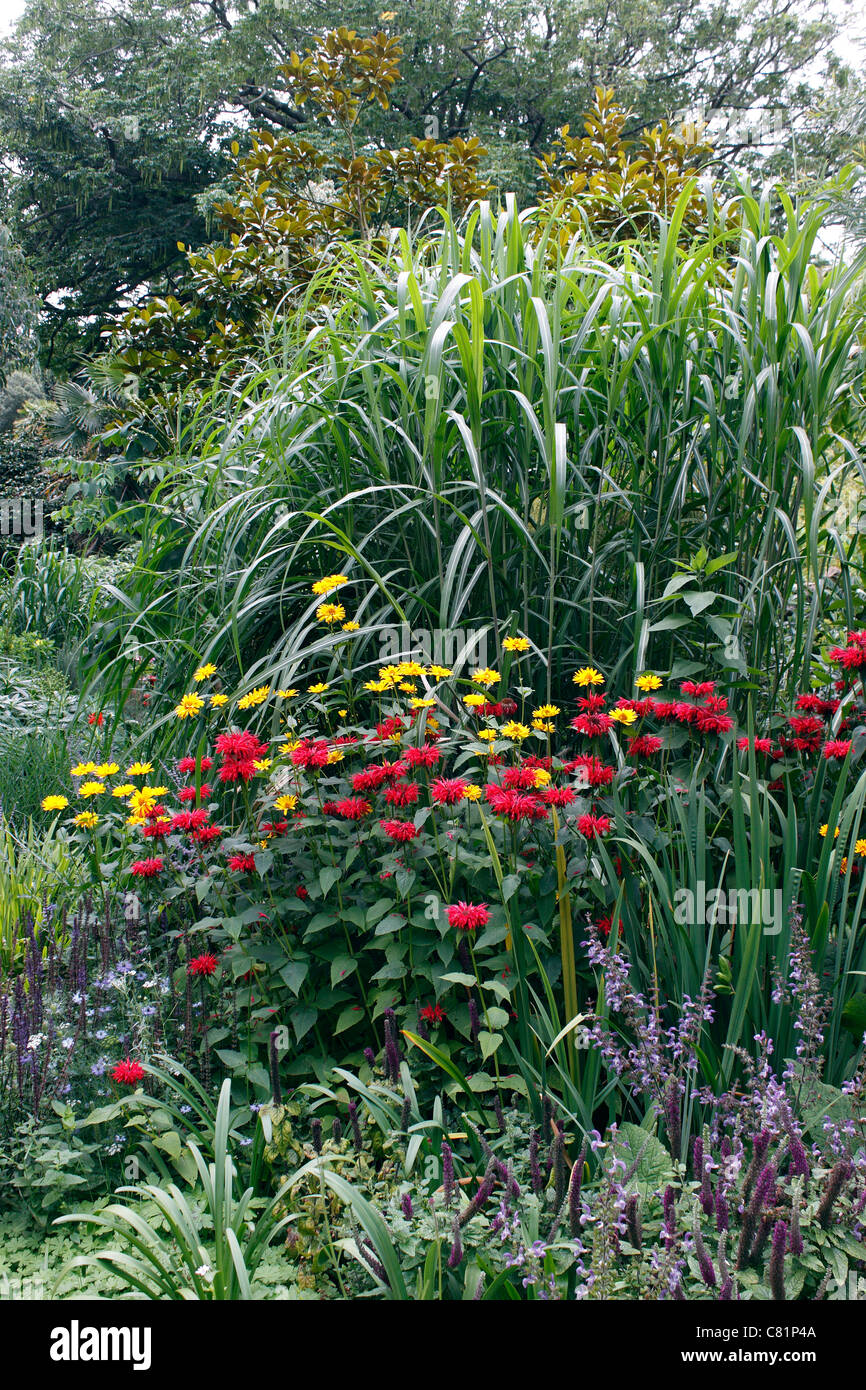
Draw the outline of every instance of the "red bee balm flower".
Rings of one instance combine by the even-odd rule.
[[[429,1023],[436,1024],[443,1022],[447,1016],[445,1012],[439,1004],[424,1006],[420,1011],[420,1017]]]
[[[130,1060],[127,1056],[125,1060],[118,1062],[110,1074],[112,1079],[117,1083],[131,1086],[136,1084],[144,1078],[145,1072],[140,1062]]]
[[[611,819],[604,815],[584,814],[577,819],[577,830],[588,839],[592,840],[608,832],[611,825]]]
[[[467,783],[459,778],[450,779],[436,778],[431,784],[430,790],[432,799],[440,804],[455,805],[464,799]]]
[[[189,786],[178,789],[177,796],[178,801],[182,803],[187,803],[195,801],[197,796],[197,790],[195,786]],[[206,783],[202,783],[198,793],[202,801],[209,801],[212,795],[212,789],[210,785]]]
[[[823,755],[826,760],[841,760],[845,758],[851,749],[852,744],[852,740],[829,740],[823,747]]]
[[[228,861],[228,868],[233,871],[250,873],[255,872],[256,868],[254,853],[238,853],[231,856]]]
[[[474,931],[480,926],[486,925],[490,916],[487,905],[483,903],[473,905],[461,900],[456,904],[448,906],[447,911],[449,925],[463,931]]]
[[[156,857],[137,861],[132,864],[130,868],[132,875],[148,879],[156,876],[164,870],[164,862],[162,858]]]
[[[188,775],[194,773],[199,765],[200,765],[202,772],[208,771],[213,765],[212,759],[206,756],[202,757],[200,763],[198,764],[196,758],[188,756],[180,759],[177,765],[178,771],[180,775]]]
[[[190,960],[188,967],[189,973],[194,976],[207,977],[211,976],[215,973],[217,966],[217,959],[212,953],[204,953],[203,954]]]
[[[371,802],[361,797],[347,798],[335,803],[335,813],[344,818],[351,820],[359,820],[369,814],[372,809]]]
[[[413,840],[419,833],[412,821],[403,821],[396,819],[380,821],[380,826],[389,839],[395,842],[407,842]]]

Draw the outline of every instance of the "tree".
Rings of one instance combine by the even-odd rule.
[[[0,72],[0,140],[6,217],[30,264],[45,311],[45,357],[58,368],[96,343],[102,317],[156,290],[171,294],[185,265],[176,243],[200,244],[207,234],[212,204],[224,197],[231,139],[245,140],[253,127],[327,147],[327,140],[287,91],[279,70],[325,26],[402,35],[403,81],[389,108],[370,111],[364,132],[370,151],[410,147],[412,140],[476,139],[488,148],[485,173],[498,190],[513,189],[525,202],[536,186],[536,159],[560,128],[590,106],[596,86],[612,88],[631,114],[626,136],[695,105],[728,116],[774,106],[803,111],[815,102],[814,84],[797,78],[833,35],[826,0],[641,0],[422,0],[390,11],[369,0],[249,0],[29,0]],[[721,158],[745,143],[735,136],[716,150]]]
[[[29,368],[34,364],[38,348],[38,320],[39,302],[32,290],[21,250],[12,241],[8,228],[0,224],[0,388],[4,385],[9,374],[20,368]]]

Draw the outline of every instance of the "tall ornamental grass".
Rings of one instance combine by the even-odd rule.
[[[371,665],[380,658],[383,623],[452,631],[490,627],[489,659],[502,663],[501,633],[520,630],[543,658],[539,696],[553,696],[575,659],[599,662],[615,681],[644,666],[680,672],[691,662],[714,666],[745,684],[755,671],[770,674],[769,701],[793,695],[822,637],[829,606],[839,626],[855,623],[857,601],[851,567],[860,540],[848,517],[863,480],[863,263],[821,265],[815,246],[825,213],[820,203],[796,207],[781,188],[737,197],[735,226],[708,198],[705,232],[684,243],[679,233],[690,188],[652,236],[603,245],[585,233],[560,250],[556,224],[508,203],[498,216],[484,203],[459,227],[443,216],[440,228],[396,237],[390,257],[375,269],[348,249],[342,275],[296,319],[280,319],[258,361],[177,407],[174,460],[144,511],[140,563],[93,652],[100,677],[127,689],[152,654],[181,680],[190,650],[267,680],[328,647],[313,623],[308,576],[338,568],[368,581],[359,652]]]

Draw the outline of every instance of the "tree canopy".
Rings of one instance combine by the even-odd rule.
[[[496,188],[526,195],[538,186],[536,161],[563,124],[577,125],[597,86],[611,88],[631,114],[626,134],[698,105],[729,118],[782,106],[803,112],[816,104],[815,79],[802,74],[834,34],[826,0],[663,0],[551,0],[544,4],[518,0],[423,0],[388,11],[366,0],[344,0],[326,7],[318,0],[255,0],[243,5],[204,0],[29,0],[0,66],[0,148],[3,214],[20,244],[44,307],[43,355],[56,369],[70,365],[77,352],[94,348],[104,318],[155,289],[171,294],[186,266],[177,245],[200,245],[211,232],[213,205],[226,199],[231,142],[261,130],[327,147],[329,136],[292,95],[280,70],[322,30],[347,25],[361,34],[399,35],[404,53],[401,82],[386,107],[373,109],[364,128],[368,151],[410,147],[415,140],[477,139],[488,151],[482,172]],[[740,130],[727,141],[731,154],[746,143]]]

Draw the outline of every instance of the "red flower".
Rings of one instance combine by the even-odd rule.
[[[464,780],[459,778],[447,779],[439,777],[432,782],[430,789],[432,799],[439,804],[455,805],[463,800],[467,784]]]
[[[419,834],[418,830],[412,822],[395,819],[380,821],[380,825],[384,832],[392,841],[400,843],[412,841]]]
[[[692,721],[697,729],[702,732],[709,732],[720,733],[729,732],[733,727],[733,719],[727,714],[714,711],[709,708],[697,707]]]
[[[716,682],[711,680],[698,683],[687,681],[682,682],[680,688],[682,693],[689,696],[701,698],[713,695],[716,687]]]
[[[308,899],[309,895],[308,889],[303,884],[300,884],[296,887],[295,894],[297,898],[304,900]]]
[[[267,745],[262,743],[249,731],[219,735],[216,740],[216,748],[224,760],[219,773],[220,780],[227,783],[239,780],[248,781],[255,775],[255,761],[264,757],[268,750]]]
[[[344,798],[335,804],[335,813],[344,818],[351,820],[359,820],[369,814],[372,809],[371,803],[362,797]]]
[[[419,796],[419,788],[417,783],[413,782],[398,783],[387,788],[385,794],[385,799],[390,805],[405,806],[417,803]]]
[[[131,1086],[136,1084],[144,1078],[145,1072],[140,1062],[130,1060],[128,1056],[126,1059],[117,1063],[110,1075],[115,1082]]]
[[[480,926],[486,925],[490,916],[486,903],[470,904],[462,900],[456,904],[448,906],[447,911],[449,925],[459,930],[474,931]]]
[[[288,821],[284,820],[276,822],[267,821],[260,824],[259,831],[262,836],[273,837],[283,835],[287,833],[289,826]]]
[[[142,833],[144,838],[164,838],[170,828],[170,822],[166,821],[158,821],[142,828]]]
[[[563,767],[570,772],[577,772],[579,784],[586,786],[601,787],[610,785],[615,775],[614,767],[606,765],[593,755],[581,755]]]
[[[217,959],[212,953],[204,953],[190,960],[188,967],[189,973],[194,976],[205,977],[211,976],[215,973],[217,966]]]
[[[194,773],[199,766],[202,772],[208,771],[213,765],[212,759],[206,756],[201,758],[200,762],[194,757],[187,756],[178,761],[177,768],[180,775],[185,776]]]
[[[503,775],[502,784],[505,788],[523,790],[536,790],[535,767],[525,763],[520,766],[508,768]]]
[[[206,825],[201,828],[193,831],[190,836],[192,840],[198,843],[205,844],[211,843],[215,840],[219,839],[223,833],[222,828],[218,826]]]
[[[515,822],[531,819],[541,819],[548,816],[547,806],[535,795],[501,787],[496,784],[489,784],[485,789],[485,796],[495,814],[504,816]]]
[[[586,713],[578,716],[571,720],[571,725],[576,731],[589,737],[599,736],[613,727],[613,722],[608,714],[602,713]]]
[[[841,760],[845,758],[851,749],[852,744],[852,740],[831,740],[826,742],[823,748],[823,755],[826,760]]]
[[[437,765],[441,756],[439,750],[426,743],[419,748],[409,748],[405,750],[403,756],[408,766],[418,766],[433,767]]]
[[[576,699],[576,706],[580,711],[592,713],[603,710],[606,700],[606,696],[595,693],[589,693]]]
[[[652,735],[640,735],[632,740],[628,752],[628,757],[646,756],[653,755],[661,750],[663,746],[662,738]]]
[[[377,790],[383,785],[396,783],[408,770],[408,760],[398,760],[393,763],[384,762],[379,764],[370,764],[352,775],[352,790],[358,792],[365,792]]]
[[[756,737],[753,741],[754,751],[766,754],[771,754],[773,750],[773,741],[769,738]],[[749,737],[745,736],[737,739],[737,745],[738,749],[745,751],[749,749],[750,745]]]
[[[148,879],[156,876],[164,870],[164,862],[162,858],[156,857],[137,861],[132,864],[129,871],[135,876]]]
[[[177,799],[182,803],[186,803],[195,801],[198,793],[195,786],[190,786],[179,789],[177,793]],[[212,795],[212,789],[210,785],[206,783],[202,783],[199,789],[201,800],[206,801],[210,799]]]
[[[192,811],[179,812],[172,817],[169,828],[172,832],[176,831],[195,832],[206,826],[209,819],[209,811],[205,808],[199,808]]]
[[[310,741],[304,740],[292,752],[290,756],[292,764],[297,767],[308,769],[320,769],[327,766],[330,752],[328,744],[325,740],[318,740]]]
[[[569,805],[575,798],[575,792],[570,788],[566,787],[546,786],[540,790],[540,797],[545,804],[560,807]]]
[[[233,871],[251,873],[256,871],[255,857],[253,853],[236,853],[229,858],[228,863],[228,868]]]
[[[653,697],[648,697],[641,700],[626,698],[619,698],[616,703],[616,708],[621,709],[630,709],[640,718],[655,714],[658,702]]]
[[[823,736],[823,725],[821,719],[814,716],[805,716],[801,717],[791,716],[787,721],[789,725],[797,735],[802,737],[811,735],[816,736]]]
[[[383,741],[389,740],[404,732],[406,727],[404,722],[401,718],[394,716],[376,725],[376,732],[378,740]]]
[[[832,716],[838,709],[841,702],[837,699],[826,699],[812,693],[805,693],[797,696],[795,703],[795,709],[803,711],[808,711],[825,717]]]
[[[866,665],[866,647],[858,643],[847,648],[833,647],[829,653],[829,659],[832,663],[840,665],[847,669],[857,669]]]
[[[88,714],[88,724],[92,726],[102,727],[104,720],[103,714],[101,712],[97,713],[92,713]]]
[[[424,1006],[420,1011],[420,1017],[430,1024],[438,1024],[444,1021],[447,1016],[445,1012],[439,1004]]]
[[[611,819],[604,815],[600,816],[588,813],[579,817],[577,821],[577,827],[580,833],[590,840],[594,839],[608,832],[611,826]]]

